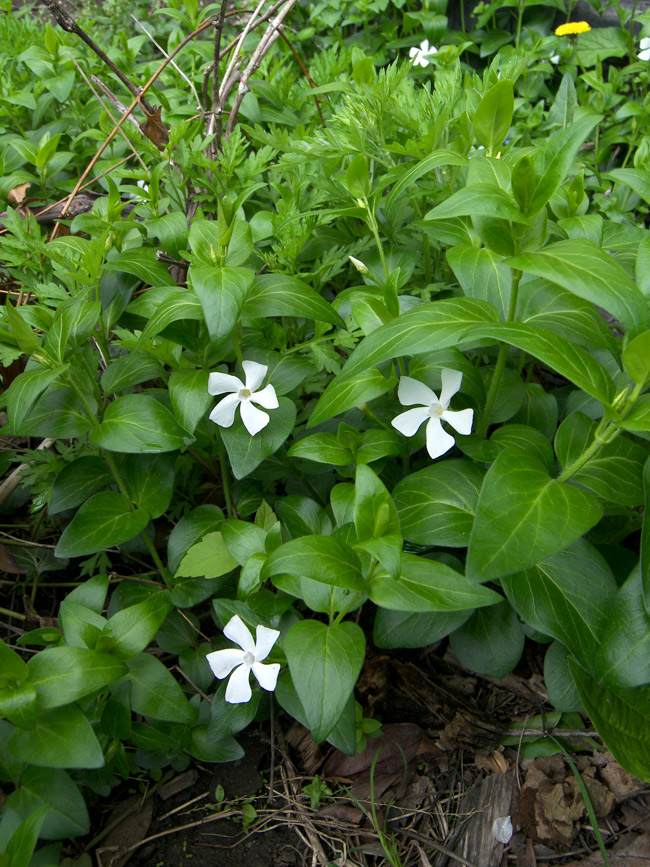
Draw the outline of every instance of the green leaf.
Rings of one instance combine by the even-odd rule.
[[[514,109],[514,103],[513,80],[504,79],[499,81],[486,92],[478,106],[473,119],[473,129],[475,137],[488,151],[488,155],[493,155],[500,150],[507,136],[512,120]]]
[[[183,577],[202,577],[210,579],[220,577],[237,568],[238,563],[229,553],[223,540],[222,533],[217,531],[209,533],[189,548],[175,574],[175,579]]]
[[[105,270],[109,271],[124,272],[137,277],[150,286],[166,286],[172,283],[167,267],[156,259],[156,250],[152,247],[142,247],[134,249],[129,249],[114,255],[105,264]]]
[[[632,409],[622,418],[617,419],[617,425],[625,430],[636,432],[643,432],[650,431],[650,394],[644,394],[637,400]]]
[[[30,727],[38,717],[40,712],[38,708],[36,691],[32,685],[26,682],[17,687],[10,685],[4,688],[0,688],[0,717],[5,718],[14,724],[21,727]]]
[[[19,430],[38,397],[69,368],[69,363],[52,369],[37,368],[25,371],[14,379],[6,392],[7,411],[10,422],[14,430]]]
[[[112,361],[101,376],[101,387],[108,394],[116,394],[143,382],[160,378],[164,375],[164,367],[161,362],[151,356],[144,353],[135,351]]]
[[[599,634],[599,644],[591,658],[578,661],[592,673],[596,675],[601,685],[608,688],[630,688],[650,683],[650,617],[644,605],[641,569],[639,565],[633,572],[611,600]]]
[[[380,607],[392,610],[418,612],[428,611],[445,612],[472,609],[482,606],[492,606],[502,598],[494,591],[480,585],[472,584],[462,575],[444,563],[410,554],[402,554],[402,573],[397,581],[384,573],[370,579],[368,594],[371,600]]]
[[[593,458],[573,475],[572,479],[595,493],[604,500],[633,507],[638,506],[643,502],[642,469],[648,454],[647,449],[623,435],[603,445]],[[597,422],[580,412],[574,412],[569,415],[559,427],[555,440],[555,448],[558,460],[565,469],[575,461],[593,441],[598,427]]]
[[[18,684],[25,680],[27,676],[27,665],[22,658],[3,641],[0,638],[0,686],[3,687],[9,684]]]
[[[333,536],[310,535],[291,540],[274,551],[268,558],[262,570],[261,577],[265,580],[276,575],[289,574],[308,578],[338,587],[343,587],[365,593],[366,589],[358,557],[348,545]]]
[[[498,186],[485,183],[477,183],[466,187],[454,193],[425,215],[424,222],[447,220],[457,217],[465,216],[498,218],[520,224],[529,225],[529,221],[519,209],[510,196]]]
[[[473,609],[451,612],[429,612],[419,613],[395,611],[378,607],[375,615],[373,641],[377,647],[389,649],[398,648],[418,648],[428,646],[444,638],[458,628],[471,616]]]
[[[92,431],[91,440],[95,445],[110,451],[138,454],[166,452],[184,448],[194,440],[177,422],[169,411],[160,403],[152,397],[144,394],[134,394],[121,397],[109,404],[104,415],[104,420]]]
[[[641,534],[640,565],[641,569],[643,594],[646,610],[650,615],[650,459],[649,457],[644,466],[642,475],[644,490],[644,513]]]
[[[3,808],[3,819],[18,817],[18,821],[24,820],[44,805],[48,807],[47,815],[39,833],[42,838],[48,840],[56,840],[87,835],[90,829],[90,822],[84,798],[76,785],[65,771],[28,766],[21,775],[21,786],[6,798]]]
[[[603,118],[599,115],[584,115],[565,130],[560,131],[549,138],[543,149],[541,159],[537,165],[537,182],[530,203],[528,212],[531,216],[537,213],[546,205],[570,172],[580,148],[597,123]]]
[[[55,556],[60,558],[81,556],[95,553],[120,544],[136,536],[143,531],[149,522],[150,518],[147,512],[141,509],[132,511],[129,503],[122,494],[115,492],[106,492],[96,494],[82,504],[74,517],[61,536],[55,550]]]
[[[646,331],[630,341],[626,346],[623,352],[623,360],[627,373],[634,382],[643,386],[650,375],[650,331]]]
[[[306,437],[293,444],[287,453],[289,457],[308,459],[316,462],[328,464],[335,466],[341,466],[352,464],[354,460],[352,453],[346,448],[340,444],[335,434],[322,432]]]
[[[355,199],[360,199],[367,198],[370,194],[370,182],[367,161],[364,154],[358,153],[351,160],[346,173],[346,181],[348,190]]]
[[[511,270],[503,264],[503,257],[485,248],[479,248],[467,245],[451,247],[447,251],[447,260],[466,296],[483,300],[493,305],[498,311],[501,319],[505,319],[508,310],[511,288]]]
[[[547,649],[544,659],[544,680],[550,702],[557,711],[566,712],[578,712],[583,710],[583,706],[569,666],[569,653],[565,646],[558,641],[554,641]]]
[[[629,773],[646,782],[650,782],[650,742],[647,735],[650,724],[650,686],[631,689],[605,689],[599,686],[596,680],[576,663],[571,662],[570,667],[584,707],[596,729],[615,758]]]
[[[172,371],[168,382],[169,392],[173,413],[182,427],[190,433],[194,433],[197,425],[207,413],[213,399],[208,390],[209,371],[200,369],[180,369]]]
[[[110,655],[83,648],[63,646],[45,649],[31,658],[28,664],[29,681],[37,691],[40,708],[54,708],[68,704],[97,691],[122,677],[127,672],[123,662]]]
[[[233,474],[239,480],[254,471],[259,464],[277,451],[287,438],[293,429],[296,416],[296,408],[292,401],[285,397],[280,397],[278,408],[269,411],[270,420],[266,427],[254,436],[250,435],[238,416],[231,428],[220,428],[221,436],[229,458]]]
[[[584,349],[557,335],[534,326],[517,323],[502,322],[497,325],[478,325],[470,332],[472,337],[477,339],[486,338],[507,343],[517,347],[534,356],[564,376],[588,394],[608,406],[616,392],[615,383],[605,368]]]
[[[167,553],[169,570],[174,575],[185,553],[194,543],[202,538],[206,533],[216,529],[224,517],[223,511],[218,507],[211,504],[197,507],[186,513],[174,527],[169,536]]]
[[[118,462],[122,476],[125,480],[131,500],[138,508],[146,511],[151,519],[157,518],[164,514],[170,505],[173,493],[176,461],[178,457],[176,453],[165,453],[163,454],[127,455],[119,455]]]
[[[647,204],[650,204],[650,174],[647,170],[631,168],[618,168],[605,173],[605,177],[610,178],[627,186]]]
[[[243,315],[249,318],[268,318],[276,316],[291,316],[312,319],[343,328],[345,324],[339,315],[319,294],[305,282],[291,275],[281,274],[263,274],[255,277],[255,281],[243,307]]]
[[[173,290],[173,294],[166,298],[152,313],[136,344],[136,350],[147,341],[158,334],[171,324],[181,320],[203,320],[204,316],[203,310],[198,297],[194,292],[187,290]],[[144,309],[141,314],[138,307],[138,315],[148,315]]]
[[[46,350],[61,363],[64,359],[68,350],[72,350],[85,341],[93,331],[101,312],[101,302],[82,301],[77,296],[57,308],[51,327],[47,333]]]
[[[525,634],[511,605],[506,600],[487,608],[479,609],[461,626],[450,635],[450,647],[460,662],[472,671],[498,678],[503,678],[512,671],[519,661],[524,647]]]
[[[535,565],[572,544],[600,520],[603,510],[594,495],[551,478],[540,461],[519,451],[506,449],[498,456],[486,475],[479,499],[467,557],[467,575],[470,580],[483,582],[521,571]]]
[[[577,94],[572,74],[569,72],[565,72],[547,116],[547,122],[549,126],[560,126],[563,130],[568,128],[573,123],[575,111],[577,105]]]
[[[367,466],[361,463],[356,470],[354,514],[354,520],[357,537],[359,543],[385,536],[394,535],[400,538],[400,524],[396,508],[386,488],[375,473]]]
[[[266,543],[267,531],[255,524],[235,519],[228,519],[221,526],[224,541],[230,554],[240,566],[245,566],[250,558],[256,554],[264,554],[266,550]]]
[[[64,601],[71,602],[87,607],[96,613],[100,615],[104,607],[108,591],[108,576],[105,574],[99,574],[78,585],[66,596]]]
[[[143,651],[151,643],[172,607],[167,590],[153,594],[143,601],[123,609],[114,614],[104,627],[97,646],[98,651],[105,651],[121,659],[128,659]]]
[[[9,748],[15,757],[34,766],[51,768],[98,768],[104,766],[104,757],[99,743],[87,718],[79,708],[71,704],[67,706],[43,711],[38,716],[33,727],[27,730],[15,729],[9,739]]]
[[[342,752],[352,756],[356,753],[356,719],[354,693],[351,693],[349,698],[338,721],[327,737],[327,742]],[[303,705],[293,684],[289,671],[280,673],[275,692],[275,696],[282,709],[306,728],[310,726]]]
[[[7,298],[5,305],[6,316],[8,324],[15,339],[21,351],[26,355],[31,356],[39,347],[39,342],[31,326],[27,323],[23,317]]]
[[[88,415],[86,408],[75,391],[71,388],[64,387],[52,390],[48,389],[39,397],[29,414],[22,423],[19,432],[15,427],[11,427],[12,433],[24,436],[37,436],[57,438],[71,438],[82,437],[90,430],[92,423]],[[95,412],[97,408],[95,399],[86,394],[86,401],[89,405],[91,411]]]
[[[390,193],[386,200],[385,209],[389,210],[404,190],[410,186],[417,185],[417,181],[422,177],[440,166],[466,166],[470,163],[467,158],[450,150],[440,149],[434,151],[427,156],[404,171],[404,166],[399,166],[400,172],[399,179],[392,185]],[[420,193],[419,186],[416,193]]]
[[[102,458],[91,456],[83,456],[66,465],[57,475],[53,483],[51,499],[48,509],[48,514],[56,514],[78,506],[94,493],[114,483],[114,479]]]
[[[370,367],[352,378],[344,378],[340,375],[332,380],[313,411],[308,423],[308,427],[316,425],[355,406],[368,402],[397,387],[397,378],[392,370],[387,378],[375,367]]]
[[[292,626],[285,637],[285,651],[293,683],[303,708],[314,740],[320,743],[331,733],[340,718],[357,681],[365,655],[365,639],[362,629],[354,623],[346,622],[331,626],[312,620],[304,620]]]
[[[480,467],[468,461],[456,460],[447,460],[405,477],[393,488],[393,496],[404,538],[415,544],[464,547],[468,545],[479,495],[483,481],[484,473]]]
[[[579,540],[566,550],[553,555],[531,569],[503,578],[502,585],[510,602],[524,621],[537,630],[561,641],[582,665],[592,666],[599,643],[602,624],[609,615],[616,591],[616,583],[606,561],[586,540]]]
[[[210,336],[215,343],[219,343],[229,336],[237,323],[246,298],[254,279],[254,272],[249,268],[218,267],[214,265],[192,265],[188,276],[192,286],[201,304]]]
[[[7,867],[29,867],[30,861],[38,840],[43,822],[49,810],[49,805],[43,804],[23,820],[11,837],[4,850],[4,854],[7,858]]]
[[[163,664],[155,657],[147,653],[142,653],[128,661],[128,681],[130,685],[131,708],[135,712],[154,719],[191,725],[196,721],[197,710],[189,703],[180,686]]]
[[[568,291],[605,309],[617,318],[629,332],[636,333],[648,327],[647,301],[638,286],[616,260],[592,241],[584,239],[572,239],[554,243],[537,252],[526,253],[507,260],[506,264],[525,272],[535,274],[559,285]]]

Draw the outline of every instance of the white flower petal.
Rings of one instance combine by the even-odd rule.
[[[226,625],[223,631],[224,635],[230,640],[237,644],[246,652],[255,653],[255,644],[251,632],[238,615],[234,615]]]
[[[212,395],[217,395],[229,392],[238,392],[244,385],[239,378],[232,375],[218,372],[214,372],[209,375],[208,386],[208,392]]]
[[[232,648],[216,651],[207,654],[206,659],[214,675],[219,679],[226,678],[234,668],[242,663],[245,651]]]
[[[427,426],[426,433],[426,442],[427,450],[431,458],[435,459],[446,453],[456,443],[453,437],[444,431],[440,422],[439,418],[431,418]]]
[[[641,49],[645,49],[650,48],[650,37],[643,37],[640,41],[640,47]]]
[[[233,423],[236,410],[240,400],[237,394],[227,394],[215,407],[210,414],[209,419],[222,427],[230,427]]]
[[[448,408],[451,398],[459,391],[463,375],[461,372],[446,368],[441,371],[442,388],[440,396],[440,403],[444,408]]]
[[[639,52],[639,54],[637,55],[640,60],[645,61],[650,60],[650,47]]]
[[[402,413],[392,420],[391,424],[401,433],[406,436],[413,436],[417,431],[423,422],[429,417],[428,410],[426,407],[417,407]]]
[[[403,375],[400,379],[398,389],[398,399],[403,406],[416,405],[429,407],[434,403],[438,403],[438,397],[428,386],[416,379]]]
[[[420,53],[418,48],[416,47],[412,47],[409,51],[409,58],[413,59],[414,57]]]
[[[428,66],[429,65],[429,61],[425,59],[425,58],[424,54],[420,53],[416,61],[415,60],[415,64],[420,66],[424,68]]]
[[[268,366],[256,362],[254,361],[246,360],[242,362],[242,367],[244,371],[246,381],[244,386],[252,392],[254,392],[261,385],[268,371]]]
[[[268,628],[259,624],[256,628],[256,641],[254,655],[257,662],[260,662],[267,658],[270,651],[279,637],[280,632],[276,630]]]
[[[250,400],[268,409],[274,409],[279,407],[279,405],[275,389],[272,384],[268,384],[262,390],[251,394]]]
[[[430,50],[428,40],[425,39],[424,41],[420,43],[420,50],[423,54],[427,54]]]
[[[273,691],[276,686],[279,673],[281,666],[277,663],[265,665],[257,661],[252,665],[252,670],[260,686],[267,691]]]
[[[241,402],[241,415],[244,425],[251,436],[255,435],[263,429],[267,425],[270,420],[270,416],[266,413],[253,406],[249,399]]]
[[[225,702],[233,704],[246,703],[252,698],[252,691],[250,685],[250,675],[251,667],[246,665],[242,665],[232,673],[228,682],[225,694]]]
[[[470,435],[473,421],[473,411],[471,408],[458,411],[453,411],[447,410],[443,411],[441,418],[448,423],[461,435]]]

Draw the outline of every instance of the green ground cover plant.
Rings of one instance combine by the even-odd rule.
[[[272,15],[286,11],[284,36],[258,52],[272,17],[247,30],[250,14],[226,14],[226,5],[177,0],[133,13],[161,47],[116,2],[78,17],[127,80],[149,88],[135,97],[138,123],[123,120],[133,94],[79,38],[25,8],[0,16],[3,74],[0,78],[0,191],[5,203],[0,255],[6,302],[0,310],[0,362],[26,362],[3,391],[4,437],[15,445],[0,454],[5,514],[23,508],[38,546],[30,567],[10,582],[35,600],[49,570],[63,570],[77,583],[59,604],[58,623],[0,641],[0,774],[14,785],[0,820],[0,864],[28,866],[36,843],[88,833],[87,799],[102,796],[135,772],[240,758],[239,732],[277,707],[350,755],[378,726],[355,701],[354,689],[370,642],[386,651],[427,646],[446,638],[459,661],[472,671],[503,678],[517,666],[527,637],[547,646],[544,672],[550,700],[561,715],[585,711],[622,766],[650,782],[650,460],[650,234],[646,226],[650,195],[649,63],[642,45],[650,20],[618,7],[619,27],[553,29],[567,20],[572,3],[492,2],[451,28],[446,2],[278,3]],[[59,215],[67,233],[25,211],[74,197],[94,177],[92,207]]]

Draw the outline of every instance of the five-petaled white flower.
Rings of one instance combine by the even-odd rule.
[[[428,66],[430,61],[427,58],[437,53],[437,47],[429,45],[428,40],[425,39],[420,45],[419,48],[413,47],[409,50],[409,55],[414,65],[419,65],[423,67]]]
[[[212,671],[217,679],[224,679],[232,672],[225,692],[225,701],[232,704],[245,703],[251,699],[250,675],[251,669],[261,687],[270,693],[275,689],[281,664],[262,664],[262,660],[266,659],[281,632],[260,625],[256,626],[256,640],[254,641],[251,633],[239,616],[234,615],[223,630],[225,636],[238,645],[241,649],[226,649],[212,652],[205,656]]]
[[[400,378],[398,393],[399,402],[404,406],[419,405],[402,413],[392,420],[392,425],[405,436],[413,436],[427,418],[426,443],[428,454],[434,459],[446,453],[455,443],[454,437],[449,434],[442,428],[441,420],[447,421],[459,434],[468,435],[471,431],[473,416],[473,409],[450,411],[448,407],[451,399],[459,390],[463,373],[446,368],[441,371],[442,387],[440,398],[425,384],[410,377],[404,376]]]
[[[637,55],[640,60],[646,61],[650,60],[650,37],[645,37],[640,40],[640,47],[641,51]]]
[[[229,394],[218,403],[209,416],[210,420],[223,427],[230,427],[233,423],[237,406],[239,406],[243,423],[249,433],[253,436],[264,428],[270,421],[269,415],[252,405],[256,403],[268,409],[278,408],[279,404],[274,387],[270,383],[261,390],[256,391],[266,376],[268,367],[253,361],[243,361],[242,365],[245,375],[245,383],[233,375],[216,372],[209,375],[208,390],[211,395]]]

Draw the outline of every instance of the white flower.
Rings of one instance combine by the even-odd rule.
[[[492,830],[494,838],[499,842],[505,845],[509,843],[513,835],[513,826],[510,816],[496,818],[493,824]]]
[[[269,415],[253,406],[254,402],[268,409],[278,408],[279,404],[274,387],[270,384],[260,391],[256,391],[266,376],[268,367],[253,361],[243,361],[242,365],[245,375],[245,383],[233,375],[221,373],[211,373],[209,377],[208,390],[211,395],[229,394],[218,403],[209,416],[210,420],[223,427],[230,427],[233,423],[237,406],[239,406],[243,423],[249,433],[253,436],[264,428],[270,420]]]
[[[224,679],[232,672],[225,692],[225,701],[232,704],[245,703],[251,699],[252,693],[249,680],[251,669],[262,689],[270,692],[275,689],[281,664],[262,664],[262,660],[266,659],[281,632],[260,625],[256,627],[256,641],[239,616],[234,615],[224,629],[224,635],[242,649],[225,649],[207,654],[206,658],[214,675],[219,679]]]
[[[557,53],[554,54],[549,57],[551,63],[556,65],[559,63],[560,59],[560,55]]]
[[[471,431],[474,410],[449,411],[448,407],[451,399],[459,390],[463,373],[446,368],[441,371],[442,389],[439,398],[428,386],[413,378],[404,376],[399,379],[398,398],[403,407],[418,404],[416,408],[408,410],[392,420],[392,425],[405,436],[413,436],[427,418],[426,443],[428,454],[434,459],[446,453],[455,443],[454,437],[449,434],[442,428],[441,420],[447,421],[459,434],[468,435]]]
[[[423,67],[428,66],[430,61],[426,58],[437,53],[437,48],[434,46],[429,46],[428,40],[424,40],[420,45],[420,48],[412,47],[409,52],[409,57],[412,59],[413,65],[419,65]]]
[[[642,49],[637,55],[640,60],[645,61],[650,60],[650,37],[645,37],[640,40],[640,48]]]

